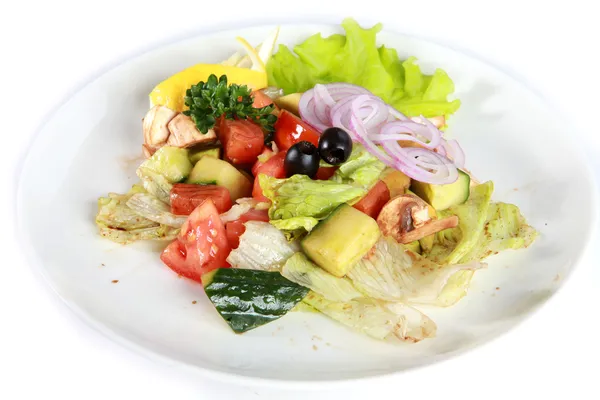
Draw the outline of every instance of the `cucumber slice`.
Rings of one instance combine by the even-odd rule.
[[[309,290],[284,278],[279,272],[270,272],[257,270],[226,268],[221,268],[203,275],[202,280],[205,292],[221,316],[230,326],[235,333],[242,333],[273,321],[281,317],[291,310],[308,294]]]

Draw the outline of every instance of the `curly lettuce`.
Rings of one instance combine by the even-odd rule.
[[[441,264],[468,263],[475,261],[480,261],[503,250],[525,248],[532,244],[538,235],[537,231],[529,225],[521,214],[517,206],[504,203],[491,203],[491,197],[493,190],[493,182],[486,182],[472,188],[469,199],[464,204],[451,207],[439,213],[440,218],[455,215],[459,217],[459,225],[455,228],[443,231],[437,234],[432,249],[423,255]],[[438,303],[447,306],[454,304],[465,295],[474,271],[460,271],[451,277],[438,299]]]
[[[258,179],[264,195],[272,202],[269,212],[270,223],[279,229],[287,231],[295,231],[300,230],[311,231],[319,221],[326,218],[339,205],[356,201],[367,193],[366,189],[331,181],[313,180],[305,175],[295,175],[286,179],[277,179],[260,173]]]
[[[362,146],[358,144],[354,144],[350,157],[343,163],[338,168],[330,180],[340,183],[350,184],[367,189],[371,188],[377,181],[387,166]]]
[[[294,47],[293,51],[281,44],[278,52],[272,56],[267,65],[267,69],[269,85],[282,88],[286,94],[306,91],[318,83],[346,82],[363,86],[410,117],[422,115],[429,117],[453,114],[460,106],[460,100],[447,100],[454,91],[454,83],[443,70],[437,69],[432,76],[423,74],[414,57],[402,61],[395,50],[383,46],[377,47],[376,38],[383,26],[379,24],[364,30],[354,19],[346,19],[341,23],[346,35],[338,34],[323,38],[320,33],[312,36],[302,43]]]

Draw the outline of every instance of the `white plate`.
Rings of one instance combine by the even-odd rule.
[[[490,259],[488,269],[477,273],[468,296],[453,308],[424,310],[438,323],[438,337],[415,345],[382,343],[355,333],[318,314],[292,313],[279,320],[240,336],[234,335],[213,309],[200,285],[178,277],[157,258],[162,245],[142,243],[122,247],[99,237],[94,222],[97,198],[111,191],[124,193],[137,180],[134,171],[140,160],[141,119],[147,110],[149,92],[156,84],[173,73],[199,62],[219,62],[238,49],[234,37],[238,34],[257,44],[275,27],[267,26],[208,35],[163,47],[126,62],[90,83],[61,107],[40,132],[30,150],[23,169],[18,196],[21,236],[32,262],[61,297],[79,315],[109,337],[143,353],[208,372],[217,377],[235,377],[249,383],[261,380],[294,381],[334,381],[379,376],[429,364],[477,346],[507,331],[554,294],[572,270],[589,239],[595,208],[590,174],[574,144],[573,135],[559,115],[523,85],[495,69],[475,59],[431,43],[386,32],[379,34],[379,41],[397,49],[402,57],[417,55],[426,73],[442,66],[454,80],[462,106],[450,123],[449,132],[461,141],[467,155],[467,166],[479,179],[495,181],[494,199],[517,204],[532,225],[542,233],[531,249],[506,252]],[[279,41],[290,45],[298,42],[317,32],[334,33],[339,28],[320,25],[283,25]]]

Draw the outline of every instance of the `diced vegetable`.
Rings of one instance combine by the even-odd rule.
[[[298,304],[308,293],[307,289],[284,278],[277,272],[273,272],[238,269],[218,269],[202,277],[205,292],[221,316],[229,325],[234,332],[242,333],[276,320],[284,315]]]
[[[146,168],[162,175],[171,183],[175,183],[180,182],[186,179],[192,170],[192,165],[188,157],[188,150],[181,148],[169,146],[164,146],[159,149],[148,159],[141,164],[141,168]]]
[[[267,210],[261,210],[251,209],[245,213],[241,215],[239,219],[229,222],[227,222],[225,226],[229,243],[232,249],[237,249],[239,245],[239,238],[245,231],[245,227],[244,223],[250,221],[256,221],[269,222]],[[222,221],[224,216],[221,216]]]
[[[254,163],[262,152],[264,147],[264,135],[262,129],[254,123],[247,120],[232,120],[221,118],[219,126],[219,137],[222,143],[224,151],[224,158],[235,165],[246,165]]]
[[[390,194],[390,198],[405,194],[409,188],[411,183],[411,179],[406,175],[400,171],[390,168],[386,168],[381,175],[381,179],[387,186],[389,190]]]
[[[376,219],[384,205],[390,200],[390,193],[386,184],[382,181],[378,181],[364,197],[357,203],[353,207],[362,212],[370,216],[371,218]]]
[[[261,165],[256,167],[255,179],[253,186],[252,197],[261,202],[269,202],[268,198],[264,196],[258,177],[259,174],[263,174],[274,178],[281,179],[285,178],[286,176],[284,165],[286,154],[285,150],[274,155]]]
[[[212,201],[220,214],[226,212],[232,207],[232,203],[229,190],[224,187],[213,185],[183,184],[174,184],[170,194],[171,212],[177,215],[189,215],[201,204],[209,197]]]
[[[290,231],[301,229],[309,231],[321,220],[329,216],[334,209],[341,204],[355,201],[366,193],[365,189],[329,181],[315,181],[304,175],[296,175],[287,179],[276,179],[259,173],[258,179],[264,194],[272,203],[269,212],[271,223],[280,229]]]
[[[255,221],[249,221],[244,223],[245,231],[239,238],[239,246],[229,254],[227,261],[232,267],[237,268],[265,270],[278,270],[283,263],[292,255],[300,249],[296,242],[288,242],[284,234],[267,222]]]
[[[170,268],[178,274],[201,283],[202,275],[215,269],[226,267],[226,260],[230,251],[224,226],[219,217],[219,213],[210,197],[194,210],[183,225],[178,238],[166,248],[161,255],[161,260]]]
[[[286,278],[302,286],[310,289],[329,300],[336,301],[349,301],[355,298],[364,297],[361,293],[355,289],[352,283],[346,278],[340,278],[336,277],[314,264],[303,254],[299,252],[295,254],[287,260],[280,273]]]
[[[301,243],[304,253],[319,266],[335,276],[342,277],[370,250],[380,237],[380,232],[376,221],[367,215],[347,205],[343,204],[338,208],[325,220],[320,223]]]
[[[315,179],[320,180],[328,180],[332,177],[333,177],[337,169],[337,167],[325,167],[321,166],[318,170]]]
[[[248,178],[233,166],[226,161],[210,157],[203,157],[197,162],[189,176],[187,183],[205,185],[216,185],[228,188],[232,202],[243,197],[249,197],[252,189],[252,184]]]
[[[221,147],[209,147],[201,146],[199,147],[194,147],[189,149],[189,159],[193,166],[204,156],[210,156],[216,158],[221,158]]]
[[[430,184],[417,181],[413,181],[410,188],[416,194],[423,199],[438,211],[444,210],[452,206],[462,204],[468,199],[470,190],[470,179],[469,175],[459,170],[459,176],[457,181],[451,184],[441,185]]]
[[[277,121],[274,126],[275,130],[275,143],[280,150],[287,150],[293,145],[301,141],[307,141],[318,147],[319,135],[312,127],[302,120],[286,110],[282,110]]]
[[[256,90],[251,93],[251,96],[253,100],[252,106],[255,108],[262,108],[273,104],[274,103],[272,99],[268,96],[261,90]]]
[[[274,99],[277,106],[294,114],[295,115],[299,115],[299,104],[302,93],[293,93]]]

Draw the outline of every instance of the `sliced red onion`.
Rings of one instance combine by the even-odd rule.
[[[361,143],[366,149],[387,165],[403,172],[410,177],[419,181],[436,184],[445,184],[454,182],[458,177],[457,167],[462,168],[465,160],[464,152],[455,140],[448,141],[444,139],[441,131],[429,120],[421,116],[410,119],[375,95],[362,87],[343,83],[334,83],[325,85],[318,84],[303,94],[299,106],[301,118],[320,132],[330,127],[338,127],[347,131],[354,141]],[[397,141],[412,141],[420,146],[402,148]]]

